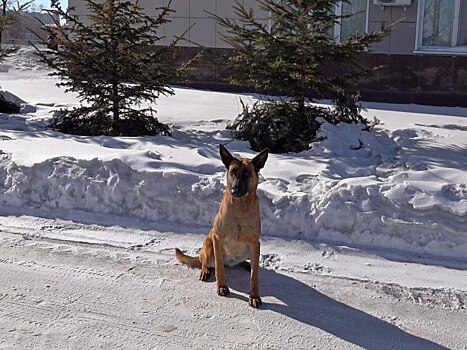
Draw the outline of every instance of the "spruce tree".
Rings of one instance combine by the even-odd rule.
[[[155,110],[147,105],[155,102],[160,95],[173,95],[173,91],[168,85],[180,76],[187,66],[183,64],[177,66],[175,46],[181,37],[176,38],[166,46],[161,45],[162,37],[159,32],[162,25],[170,22],[169,15],[173,12],[170,8],[170,4],[161,8],[157,17],[148,16],[137,1],[109,0],[100,1],[85,0],[90,16],[79,16],[73,13],[73,8],[63,11],[58,0],[52,0],[50,13],[60,16],[61,21],[57,20],[54,27],[45,27],[49,36],[46,49],[37,49],[41,59],[54,69],[50,75],[61,77],[61,81],[57,85],[66,87],[66,91],[76,92],[80,96],[81,106],[71,110],[60,110],[53,126],[64,132],[75,134],[128,136],[166,134],[170,134],[168,126],[159,122],[154,116]]]
[[[322,116],[335,123],[364,121],[356,104],[358,97],[352,89],[359,79],[373,72],[373,68],[362,66],[360,62],[361,55],[368,50],[372,43],[379,41],[393,29],[390,27],[362,35],[354,35],[338,43],[332,35],[335,24],[354,14],[336,15],[335,8],[341,0],[256,0],[262,10],[270,14],[269,24],[256,20],[253,10],[245,8],[240,1],[235,0],[234,10],[239,19],[235,20],[214,16],[220,25],[226,28],[226,34],[222,35],[224,41],[233,47],[233,54],[224,62],[228,69],[231,82],[240,85],[253,87],[263,92],[284,96],[282,100],[255,105],[251,108],[244,106],[243,112],[230,126],[237,138],[249,140],[253,149],[258,151],[268,146],[272,152],[300,151],[308,148],[315,135],[318,126],[315,120],[317,116]],[[330,98],[337,105],[335,109],[312,107],[306,103],[308,95],[315,99]]]

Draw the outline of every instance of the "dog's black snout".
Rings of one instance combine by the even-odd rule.
[[[238,187],[233,187],[231,190],[231,192],[232,196],[237,197],[241,196],[240,195],[240,191]]]
[[[235,181],[231,186],[231,195],[236,198],[241,197],[244,195],[244,191],[242,187],[240,182],[239,181]]]

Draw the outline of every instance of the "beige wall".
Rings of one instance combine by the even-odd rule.
[[[218,15],[222,17],[232,18],[236,17],[232,6],[234,2],[231,0],[172,0],[171,4],[171,8],[177,12],[170,14],[171,23],[164,25],[162,29],[165,37],[164,45],[171,41],[174,35],[179,35],[189,28],[191,28],[185,37],[191,41],[200,45],[216,48],[224,48],[228,46],[220,39],[219,33],[224,31],[223,27],[219,26],[206,12],[210,12]],[[155,15],[158,13],[157,8],[168,4],[170,0],[139,0],[140,5],[146,10],[148,14]],[[267,13],[260,10],[255,0],[243,0],[244,7],[253,8],[258,19],[263,19],[267,24]],[[69,0],[69,7],[75,7],[75,13],[79,15],[84,15],[88,13],[83,0]],[[182,42],[179,46],[196,46],[188,42]]]
[[[393,32],[380,42],[372,46],[371,52],[389,54],[413,54],[415,47],[417,12],[417,0],[413,0],[411,5],[406,7],[394,6],[396,7],[387,6],[382,8],[378,5],[373,5],[373,0],[370,0],[368,22],[369,31],[380,29],[382,25],[388,25],[393,22],[400,20],[401,21]]]

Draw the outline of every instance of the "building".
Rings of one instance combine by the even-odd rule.
[[[42,29],[44,25],[53,25],[58,20],[58,16],[54,16],[46,12],[26,11],[21,11],[18,16],[18,20],[14,23],[8,26],[4,34],[5,35],[4,40],[5,43],[22,44],[26,44],[29,42],[34,42],[40,40],[47,40],[47,33]]]
[[[359,87],[363,99],[374,101],[460,106],[467,106],[467,0],[352,0],[351,4],[343,3],[336,11],[358,13],[335,27],[335,40],[341,40],[350,34],[374,30],[395,21],[399,21],[395,30],[382,41],[374,45],[364,58],[365,63],[384,66],[379,75],[362,82]],[[187,35],[188,41],[180,43],[181,49],[186,51],[188,55],[198,47],[192,42],[226,53],[229,49],[219,36],[223,29],[208,14],[213,13],[223,17],[235,18],[232,0],[172,0],[171,6],[176,12],[171,15],[172,22],[162,28],[168,42],[174,35],[178,35],[191,27]],[[194,78],[199,86],[228,88],[222,78],[222,70],[218,63],[214,54],[205,58],[205,62],[198,65]],[[140,0],[140,4],[150,13],[157,13],[156,8],[167,4],[169,0]],[[255,0],[243,0],[244,6],[253,8],[258,19],[268,24],[268,13],[260,10]],[[87,9],[83,0],[69,0],[69,6],[74,7],[77,15],[87,15]]]

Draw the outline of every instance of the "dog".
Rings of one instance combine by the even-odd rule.
[[[199,280],[206,281],[210,275],[210,269],[215,268],[216,285],[218,295],[226,297],[229,293],[229,289],[226,283],[224,265],[233,266],[238,264],[250,271],[250,280],[249,305],[255,308],[259,307],[262,303],[259,293],[259,283],[258,278],[260,247],[259,239],[261,231],[259,200],[256,193],[258,182],[259,171],[263,168],[268,157],[268,149],[263,150],[252,159],[246,158],[236,158],[221,144],[219,149],[222,162],[227,167],[227,186],[211,230],[204,240],[199,257],[191,257],[184,254],[177,248],[175,252],[177,261],[191,266],[201,268]],[[250,260],[249,264],[246,259]]]

